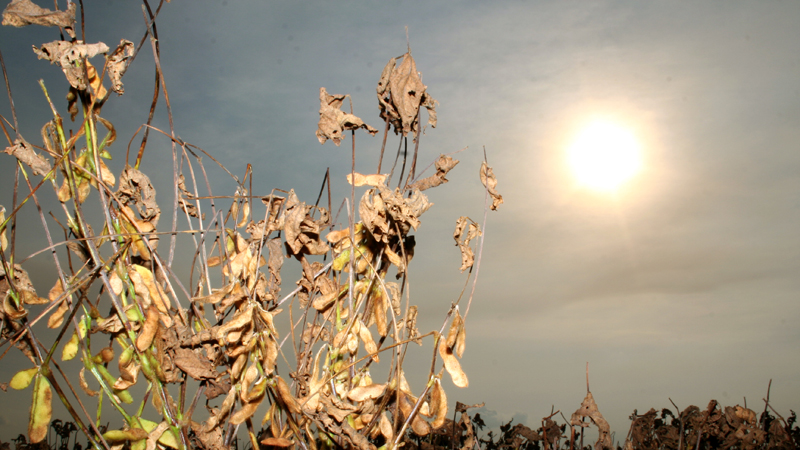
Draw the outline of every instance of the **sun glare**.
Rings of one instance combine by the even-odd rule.
[[[639,144],[631,133],[625,128],[610,122],[596,121],[581,130],[568,149],[568,162],[577,180],[581,185],[593,190],[605,192],[615,191],[638,173],[642,166]]]

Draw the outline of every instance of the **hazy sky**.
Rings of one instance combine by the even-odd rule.
[[[585,364],[589,362],[592,393],[619,440],[625,437],[633,409],[699,405],[715,398],[725,405],[743,404],[761,412],[768,382],[772,379],[772,404],[784,415],[800,404],[800,92],[800,3],[781,1],[387,2],[175,1],[165,5],[157,21],[164,69],[178,135],[211,153],[241,177],[248,162],[255,168],[254,195],[268,194],[272,188],[295,189],[302,199],[313,203],[326,167],[334,173],[334,199],[350,192],[343,179],[350,167],[350,137],[339,148],[316,140],[320,86],[332,93],[351,94],[356,114],[382,131],[374,90],[385,62],[406,52],[406,25],[414,58],[430,93],[438,102],[439,125],[421,138],[421,168],[442,154],[465,148],[448,184],[429,193],[435,206],[422,217],[417,254],[410,271],[412,300],[430,318],[420,329],[438,329],[450,302],[458,296],[464,280],[451,230],[460,214],[481,221],[483,194],[477,173],[484,145],[506,203],[489,216],[479,283],[468,321],[467,349],[462,363],[471,381],[467,390],[445,384],[450,401],[484,402],[500,421],[516,416],[535,429],[553,406],[569,417],[585,396]],[[630,129],[641,144],[644,170],[613,195],[580,188],[566,165],[565,150],[582,126],[600,116]],[[37,60],[30,47],[59,38],[55,28],[1,28],[0,41],[24,137],[40,146],[39,129],[50,113],[37,82],[42,76],[55,99],[62,99],[67,86],[59,68]],[[112,168],[122,168],[126,144],[146,116],[153,85],[152,53],[148,42],[124,78],[126,95],[111,99],[102,112],[118,129]],[[144,31],[141,9],[136,1],[85,1],[88,42],[104,41],[112,48],[123,38],[139,43]],[[162,205],[170,203],[171,163],[168,140],[153,138],[142,166],[156,184]],[[375,171],[382,138],[357,134],[357,171]],[[0,440],[24,431],[28,415],[0,407]],[[10,208],[12,159],[0,154],[0,204]],[[49,278],[37,279],[31,267],[47,267],[52,261],[38,256],[27,267],[42,294],[49,290]],[[39,238],[42,226],[34,214],[24,219],[24,232]],[[18,368],[9,357],[0,364],[0,381],[7,382]],[[0,403],[29,402],[27,393],[0,393]],[[232,193],[232,184],[217,170],[214,187]],[[45,245],[19,242],[18,259]],[[0,113],[10,119],[8,103],[2,95]],[[167,130],[162,102],[157,124]],[[391,135],[387,147],[394,151],[398,141]],[[413,389],[421,389],[421,378],[411,379]]]

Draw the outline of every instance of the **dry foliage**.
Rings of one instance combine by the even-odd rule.
[[[101,42],[88,44],[75,38],[76,2],[64,11],[42,9],[27,0],[14,0],[3,12],[3,25],[61,27],[67,37],[32,48],[37,56],[59,66],[65,75],[66,105],[50,104],[54,118],[42,127],[42,146],[29,144],[16,129],[13,141],[6,127],[6,164],[14,163],[30,190],[14,197],[26,199],[8,209],[0,207],[0,345],[17,347],[32,363],[9,380],[13,389],[32,389],[28,439],[33,445],[44,440],[50,425],[54,396],[67,407],[76,426],[95,448],[146,450],[170,448],[229,449],[239,428],[246,430],[252,447],[389,449],[412,443],[411,436],[428,437],[448,427],[448,401],[441,379],[446,371],[456,386],[466,387],[469,381],[459,362],[465,352],[466,330],[458,300],[445,306],[442,328],[423,334],[417,328],[417,309],[408,293],[408,267],[415,255],[415,233],[431,203],[422,191],[441,185],[458,161],[444,154],[437,159],[433,176],[413,180],[420,139],[420,108],[429,110],[429,124],[436,126],[435,101],[427,92],[410,52],[389,62],[377,81],[380,116],[400,134],[401,143],[411,131],[417,145],[406,184],[389,188],[394,174],[347,174],[347,181],[364,192],[357,204],[358,214],[340,220],[327,208],[300,200],[293,190],[276,190],[268,195],[253,195],[242,181],[221,212],[209,185],[199,153],[206,151],[173,138],[175,200],[166,208],[173,216],[171,228],[159,223],[164,203],[150,179],[140,168],[147,141],[143,139],[137,157],[116,174],[106,164],[118,131],[100,113],[111,91],[123,95],[122,77],[136,55],[132,41],[122,39],[115,50]],[[38,273],[51,288],[46,298],[38,296],[9,235],[19,209],[47,194],[61,202],[65,240],[45,245],[69,250],[62,255],[52,251],[53,273]],[[331,139],[338,147],[346,132],[361,128],[378,133],[355,115],[340,110],[347,95],[332,95],[320,88],[319,142]],[[406,380],[404,358],[412,343],[426,345],[433,355],[425,387],[413,389]],[[460,217],[454,237],[462,253],[462,272],[480,263],[471,241],[482,240],[481,226],[466,217]],[[197,245],[190,267],[190,280],[176,278],[174,254],[177,232],[191,235]],[[281,275],[285,260],[299,266],[301,277],[287,288]],[[484,164],[480,178],[497,208],[496,179]],[[45,345],[37,339],[39,320],[58,332],[54,342]],[[457,404],[470,443],[478,442],[463,405]],[[86,217],[82,205],[95,200],[103,212],[99,217]],[[81,370],[65,374],[58,362],[79,358]],[[370,369],[381,363],[389,367],[387,379],[374,380]],[[111,416],[123,419],[121,428],[104,429],[98,425]],[[69,130],[58,110],[65,106],[72,120],[83,117]],[[181,212],[189,226],[180,230],[175,224]],[[49,240],[51,223],[39,209]],[[154,58],[159,81],[163,79],[158,58]],[[77,383],[85,396],[71,390]]]

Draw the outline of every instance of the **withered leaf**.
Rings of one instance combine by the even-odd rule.
[[[122,39],[117,47],[106,59],[107,71],[112,83],[112,90],[121,96],[124,92],[124,88],[121,79],[124,74],[133,55],[134,51],[134,44],[130,41]]]
[[[215,369],[214,365],[206,359],[201,357],[194,351],[184,348],[176,348],[173,361],[177,367],[196,380],[209,379],[213,379],[217,378],[219,374]]]
[[[27,272],[18,264],[13,264],[13,282],[10,284],[4,265],[0,264],[0,298],[4,300],[4,312],[12,319],[20,318],[27,313],[22,306],[17,307],[8,295],[9,290],[13,287],[22,301],[26,304],[44,304],[49,303],[48,299],[39,297],[36,292]]]
[[[41,50],[34,46],[33,50],[37,55],[39,59],[44,59],[60,66],[65,74],[70,84],[78,90],[86,90],[88,86],[88,82],[85,68],[82,63],[84,58],[90,58],[100,53],[106,53],[109,49],[107,45],[101,42],[94,44],[76,43],[65,41],[53,41],[53,42],[42,44]]]
[[[496,191],[497,181],[493,172],[492,168],[487,165],[484,160],[480,169],[480,178],[482,183],[486,188],[493,200],[491,207],[492,210],[497,210],[497,207],[504,202],[502,195],[501,195]]]
[[[448,182],[446,178],[447,173],[457,165],[460,162],[446,155],[441,155],[435,162],[436,173],[428,177],[416,181],[407,187],[410,189],[417,189],[420,191],[435,187]]]
[[[190,202],[190,200],[194,199],[194,195],[187,190],[185,184],[185,178],[183,174],[179,174],[179,181],[178,185],[180,197],[178,203],[180,208],[186,213],[191,216],[196,218],[200,218],[199,212],[196,204]],[[205,220],[205,215],[203,215],[202,219]]]
[[[571,415],[570,422],[572,426],[585,426],[580,419],[587,417],[598,427],[599,435],[598,439],[595,445],[596,448],[612,448],[613,444],[610,435],[610,426],[599,411],[592,394],[588,392],[579,409]]]
[[[482,233],[479,225],[467,217],[462,215],[457,221],[453,237],[460,250],[462,259],[462,264],[460,268],[462,272],[467,269],[471,268],[474,264],[474,254],[472,249],[469,245],[471,240],[481,235]]]
[[[376,90],[381,110],[380,117],[390,122],[394,127],[395,133],[401,133],[405,136],[410,132],[418,134],[418,118],[420,107],[423,106],[427,108],[429,116],[428,123],[434,128],[437,122],[435,107],[437,102],[426,92],[427,87],[423,84],[416,68],[416,64],[410,52],[398,58],[392,58],[384,68]],[[399,58],[403,59],[398,67],[396,63]]]
[[[366,124],[359,118],[352,114],[345,113],[340,109],[344,99],[348,96],[339,94],[335,95],[328,94],[325,88],[321,86],[320,91],[320,117],[316,134],[320,143],[323,144],[330,138],[338,147],[344,138],[343,131],[348,130],[355,130],[363,128],[372,135],[376,134],[378,130]]]
[[[119,186],[116,196],[126,205],[132,202],[135,204],[141,216],[146,222],[150,222],[154,228],[157,224],[161,211],[156,202],[156,192],[148,176],[130,166],[126,166],[120,175]]]
[[[75,22],[76,6],[76,2],[71,2],[66,11],[54,11],[40,7],[28,0],[14,0],[3,10],[3,16],[2,25],[8,25],[16,27],[23,27],[29,25],[54,26],[66,28],[73,26]]]
[[[320,234],[329,223],[330,217],[326,210],[322,208],[318,208],[321,213],[320,219],[314,220],[309,213],[314,207],[299,201],[293,191],[291,191],[287,206],[284,212],[285,220],[286,245],[292,254],[299,256],[304,254],[317,255],[323,254],[328,252],[329,246],[321,240]]]
[[[14,141],[14,145],[4,150],[6,154],[14,156],[21,162],[31,167],[34,175],[44,175],[48,173],[52,167],[50,162],[45,158],[35,152],[33,148],[28,142],[21,138],[19,138]]]

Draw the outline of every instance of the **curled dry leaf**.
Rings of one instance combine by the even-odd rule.
[[[320,255],[328,252],[329,246],[321,241],[320,234],[329,224],[330,216],[325,208],[318,208],[321,217],[316,220],[311,217],[310,212],[315,207],[299,201],[295,193],[291,189],[283,215],[285,221],[284,230],[286,234],[286,245],[293,255],[299,256],[305,254]]]
[[[325,88],[321,86],[320,91],[320,117],[316,134],[320,143],[323,144],[330,138],[338,147],[344,138],[343,131],[348,130],[355,130],[363,128],[372,135],[376,134],[378,130],[367,125],[359,118],[352,114],[345,113],[340,109],[344,99],[348,96],[339,94],[335,95],[328,94]]]
[[[610,426],[599,411],[592,394],[588,392],[580,407],[571,417],[570,424],[574,426],[587,426],[580,421],[584,417],[588,417],[598,428],[599,436],[594,448],[602,448],[609,449],[614,447],[610,435]]]
[[[467,376],[462,369],[458,360],[446,343],[446,340],[440,338],[439,353],[443,360],[445,369],[450,374],[454,384],[461,388],[465,388],[469,385]]]
[[[44,375],[38,374],[35,379],[34,383],[33,398],[30,411],[30,416],[28,428],[29,439],[31,443],[38,443],[45,439],[49,427],[52,414],[52,390],[49,382]]]
[[[416,189],[420,191],[435,187],[448,182],[446,178],[447,173],[457,165],[460,162],[446,155],[441,155],[435,162],[436,173],[428,177],[416,181],[407,187],[410,189]]]
[[[84,58],[91,58],[101,53],[105,53],[109,51],[108,46],[101,42],[94,44],[87,44],[79,42],[53,41],[53,42],[42,44],[41,50],[34,46],[33,50],[37,55],[39,59],[47,60],[60,66],[65,74],[69,83],[78,90],[86,90],[89,85],[86,75],[86,70],[83,64]]]
[[[480,177],[481,181],[491,196],[493,201],[491,208],[493,210],[497,210],[497,207],[504,202],[502,195],[501,195],[496,191],[497,181],[493,172],[492,168],[487,165],[484,160],[480,169]]]
[[[180,195],[178,203],[179,206],[184,212],[192,217],[200,218],[199,210],[196,204],[189,202],[194,199],[194,195],[188,191],[185,185],[185,178],[183,174],[180,173],[178,187]],[[205,219],[204,213],[201,219]]]
[[[154,228],[157,224],[161,211],[156,202],[156,192],[148,176],[130,166],[126,166],[120,175],[120,179],[119,188],[116,195],[124,205],[135,204],[139,213],[144,221],[151,223]]]
[[[134,51],[134,44],[130,41],[122,39],[116,49],[106,58],[107,72],[112,83],[112,90],[121,96],[124,92],[124,88],[121,79],[124,74],[133,55]]]
[[[6,26],[23,27],[29,25],[54,26],[65,28],[74,26],[76,9],[77,5],[76,2],[71,2],[66,11],[54,11],[40,7],[28,0],[14,0],[4,9],[3,14],[2,25]]]
[[[13,264],[13,284],[9,282],[7,274],[5,270],[5,265],[0,264],[0,298],[4,299],[4,312],[13,320],[20,318],[28,313],[22,306],[16,307],[8,294],[12,287],[24,304],[43,304],[50,303],[48,299],[39,297],[36,292],[26,270],[24,270],[20,264]]]
[[[462,258],[462,264],[460,268],[462,272],[474,265],[474,253],[469,245],[471,240],[481,235],[482,233],[479,225],[467,217],[462,215],[457,221],[453,237],[460,250]],[[467,230],[465,233],[465,227]]]
[[[177,367],[195,380],[212,379],[216,379],[219,374],[215,369],[214,365],[206,358],[201,357],[194,350],[183,348],[176,348],[173,361]]]
[[[408,52],[400,57],[391,59],[384,68],[376,90],[381,110],[380,117],[390,122],[394,127],[395,133],[402,133],[405,137],[410,131],[417,135],[419,126],[418,119],[420,107],[423,106],[427,108],[429,116],[428,124],[435,128],[437,121],[435,107],[437,102],[426,92],[427,87],[422,82],[412,55]],[[403,59],[399,66],[395,64],[399,58]]]
[[[32,170],[34,175],[46,175],[52,168],[51,163],[44,157],[36,153],[33,148],[28,142],[21,138],[19,138],[14,141],[14,145],[6,148],[4,152],[9,155],[13,156],[23,163],[29,166]]]

